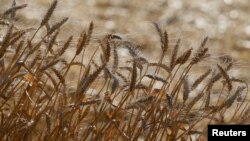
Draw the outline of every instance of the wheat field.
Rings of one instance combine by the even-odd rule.
[[[249,79],[247,72],[248,64],[244,62],[247,58],[247,47],[233,49],[236,42],[218,39],[212,30],[208,33],[204,30],[189,29],[185,31],[178,31],[179,20],[168,17],[168,24],[162,24],[164,17],[157,21],[154,16],[141,23],[130,25],[121,20],[115,23],[109,19],[103,20],[108,17],[122,18],[122,11],[117,15],[109,14],[103,17],[99,15],[97,18],[90,19],[99,9],[89,9],[91,14],[82,15],[78,20],[74,20],[76,15],[63,11],[63,4],[74,6],[81,3],[54,0],[49,3],[25,1],[20,2],[1,0],[3,4],[0,11],[0,116],[0,140],[25,140],[29,141],[38,140],[70,140],[74,141],[83,140],[129,140],[133,141],[142,140],[148,141],[155,140],[197,140],[202,141],[207,139],[207,124],[250,124],[250,113],[248,85]],[[87,1],[85,6],[95,4],[100,7],[108,7],[112,4],[114,9],[119,3],[102,1],[94,3]],[[123,10],[129,7],[138,8],[138,3],[129,1],[123,5]],[[34,5],[44,6],[45,10],[31,10]],[[161,12],[152,6],[152,15]],[[222,49],[215,47],[225,45],[230,47]],[[148,1],[141,6],[149,6],[152,2]],[[135,13],[135,19],[131,18],[130,22],[134,21],[139,22]],[[77,13],[78,7],[70,12]],[[232,37],[235,35],[231,34],[224,38]],[[230,14],[235,18],[235,12]],[[178,22],[173,26],[171,22]],[[232,31],[225,30],[225,34]],[[36,17],[32,20],[32,15]],[[133,32],[133,28],[138,29]]]

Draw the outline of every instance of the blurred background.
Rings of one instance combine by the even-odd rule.
[[[87,27],[90,21],[93,21],[95,25],[94,34],[94,38],[109,33],[117,34],[125,38],[136,41],[140,46],[145,56],[149,56],[154,59],[158,57],[158,52],[160,48],[159,39],[152,23],[155,22],[168,31],[170,40],[170,45],[173,46],[176,40],[180,37],[183,48],[198,47],[204,37],[209,36],[209,41],[207,45],[212,56],[211,62],[216,63],[219,56],[231,55],[235,60],[235,64],[240,71],[236,71],[237,74],[243,74],[244,77],[249,76],[248,71],[250,66],[248,62],[250,53],[250,0],[160,0],[75,0],[59,0],[57,8],[50,22],[54,23],[66,17],[70,18],[64,28],[62,36],[62,40],[71,35],[79,36],[81,30]],[[37,28],[48,7],[52,2],[52,0],[16,0],[17,5],[28,3],[28,7],[18,12],[18,17],[17,22],[21,29],[29,26]],[[12,0],[0,0],[0,11],[1,13],[11,6]]]

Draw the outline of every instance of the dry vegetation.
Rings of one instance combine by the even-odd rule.
[[[47,11],[36,29],[29,28],[19,29],[15,24],[16,13],[28,5],[14,5],[2,14],[0,21],[0,28],[5,34],[0,44],[0,140],[122,140],[190,140],[194,139],[206,140],[207,124],[249,124],[250,120],[249,112],[250,108],[247,97],[248,85],[245,81],[231,76],[229,71],[234,65],[234,60],[228,56],[221,57],[217,65],[209,64],[202,68],[202,75],[195,70],[199,63],[210,57],[206,43],[210,41],[208,37],[204,38],[198,49],[186,48],[181,46],[182,39],[178,39],[173,47],[169,45],[169,39],[167,31],[162,30],[158,24],[154,24],[161,43],[158,61],[154,62],[149,61],[148,57],[143,57],[138,49],[136,43],[114,34],[107,34],[97,39],[93,39],[94,22],[90,22],[88,28],[83,30],[77,38],[70,36],[64,40],[62,45],[58,44],[57,39],[64,24],[68,19],[67,17],[56,23],[49,24],[50,19],[57,6],[57,1],[55,0]],[[119,53],[121,47],[130,53],[125,62],[121,65],[122,58]],[[69,59],[63,55],[70,49],[75,48],[74,56]],[[69,73],[76,75],[77,79],[73,83]],[[38,31],[44,35],[40,38],[36,38]],[[77,44],[72,45],[73,39],[77,39]],[[196,75],[195,79],[190,79],[189,75]],[[31,36],[26,35],[31,32]]]

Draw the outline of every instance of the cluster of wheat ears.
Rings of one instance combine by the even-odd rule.
[[[190,140],[195,139],[206,140],[207,124],[246,124],[250,122],[250,108],[247,99],[248,87],[246,81],[229,76],[229,72],[234,64],[233,60],[229,57],[220,58],[222,63],[213,66],[209,64],[207,68],[203,68],[203,74],[198,74],[192,69],[203,60],[209,57],[206,45],[207,37],[202,41],[198,49],[194,50],[191,48],[178,54],[181,40],[177,40],[176,45],[172,47],[169,46],[168,33],[155,24],[156,30],[160,38],[161,46],[158,61],[150,62],[147,58],[140,56],[136,49],[135,43],[128,41],[117,35],[111,34],[105,35],[96,40],[92,40],[94,25],[91,21],[89,27],[81,32],[76,45],[72,45],[73,36],[68,37],[62,45],[57,45],[57,39],[61,28],[68,18],[63,19],[59,22],[52,24],[48,24],[57,4],[57,0],[55,0],[47,11],[39,26],[35,31],[29,28],[20,30],[15,24],[16,13],[28,5],[14,5],[2,14],[0,22],[0,29],[6,29],[0,45],[0,140],[131,140]],[[121,59],[117,50],[122,47],[127,49],[131,58],[126,66],[120,67],[119,63]],[[75,48],[74,56],[68,60],[63,56],[69,49]],[[70,72],[77,73],[79,79],[73,84],[69,76]],[[36,38],[37,34],[41,30],[45,31],[41,38]],[[85,54],[88,49],[95,50],[91,56]],[[188,77],[192,73],[198,76],[192,78]],[[155,88],[155,84],[160,84],[161,88]],[[28,37],[27,33],[32,33]],[[82,58],[77,61],[77,57]]]

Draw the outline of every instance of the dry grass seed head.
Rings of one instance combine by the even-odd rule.
[[[166,101],[167,105],[171,108],[173,108],[173,97],[166,93]]]
[[[70,45],[71,42],[73,38],[73,36],[70,36],[66,42],[65,42],[63,46],[59,52],[58,56],[59,54],[59,56],[63,55]]]
[[[86,43],[88,46],[88,42],[89,43],[93,32],[94,26],[94,24],[92,20],[89,25],[88,31],[87,34],[88,35],[87,38]]]
[[[162,30],[158,24],[154,22],[155,23],[153,23],[156,30],[160,38],[161,43],[161,47],[164,54],[167,50],[168,48],[169,39],[168,38],[168,33],[166,31],[162,32]]]
[[[9,14],[15,13],[16,11],[24,8],[28,6],[27,4],[23,4],[21,5],[13,6],[4,12],[3,15],[6,16]]]
[[[41,58],[41,50],[36,51],[38,52],[35,56],[34,60],[33,58],[29,66],[30,69],[32,69],[37,63]]]
[[[1,45],[0,52],[0,58],[2,58],[6,51],[9,46],[9,43],[10,41],[13,28],[13,25],[9,27],[7,32],[6,35],[5,35]]]
[[[136,84],[137,74],[137,72],[136,61],[133,61],[133,66],[132,71],[131,80],[129,88],[129,91],[133,91]]]
[[[21,50],[24,44],[24,40],[21,40],[18,44],[15,50],[15,53],[13,57],[11,58],[16,59],[20,53]]]
[[[184,79],[183,90],[184,88],[183,93],[183,102],[185,103],[189,96],[190,90],[189,86],[188,77],[187,77]]]
[[[119,80],[113,75],[112,76],[112,82],[111,89],[111,93],[114,93],[117,88],[118,88],[119,84]]]
[[[182,40],[178,39],[175,46],[173,51],[172,54],[170,64],[170,68],[172,71],[175,66],[176,64],[176,57],[179,49],[180,41]]]
[[[27,32],[23,31],[17,34],[17,35],[12,38],[9,44],[12,45],[20,39],[22,39],[20,38],[24,36],[23,35]]]
[[[212,69],[208,69],[208,70],[196,79],[192,85],[191,88],[193,91],[204,79],[211,73]]]
[[[239,86],[236,90],[234,94],[227,99],[220,107],[222,108],[226,106],[227,108],[231,107],[235,100],[242,92],[246,87],[242,86]]]
[[[186,63],[186,62],[189,58],[192,52],[192,49],[190,49],[186,51],[180,56],[176,59],[176,64],[181,64],[181,65],[185,63]]]
[[[122,45],[127,49],[128,49],[130,55],[134,58],[140,57],[139,56],[139,52],[140,52],[134,43],[128,41],[124,41],[123,43],[122,41]]]
[[[158,66],[166,71],[170,74],[171,74],[171,70],[170,69],[166,64],[158,63],[148,63],[149,66]]]
[[[55,43],[57,37],[60,31],[59,29],[51,38],[48,43],[47,50],[48,51],[52,53],[53,53],[53,49],[52,48]]]
[[[28,40],[28,42],[27,46],[31,46],[32,47],[26,55],[24,59],[25,62],[26,60],[26,58],[27,60],[29,56],[30,56],[40,48],[42,44],[42,42],[40,42],[35,45],[32,45]]]
[[[169,42],[168,35],[168,34],[165,30],[163,35],[164,37],[164,43],[162,47],[163,53],[165,53],[167,51]]]
[[[227,83],[228,89],[230,92],[232,89],[232,82],[228,74],[227,73],[221,66],[217,64],[217,66],[221,74],[225,79]]]
[[[116,73],[117,69],[119,64],[118,64],[119,62],[119,58],[117,48],[115,45],[113,48],[113,62],[112,69],[112,73]]]
[[[65,87],[65,80],[63,76],[59,71],[52,67],[51,69],[60,81]]]
[[[80,82],[78,87],[79,89],[77,92],[77,94],[78,96],[84,93],[86,90],[93,82],[98,76],[101,72],[105,66],[104,65],[100,67],[93,72],[93,73],[86,77],[87,76],[82,77],[81,81]]]
[[[49,71],[43,71],[43,75],[44,73],[49,79],[52,83],[54,87],[53,88],[57,90],[57,82],[55,78],[53,76]]]
[[[146,104],[152,103],[155,99],[157,97],[151,96],[147,96],[143,97],[130,104],[129,103],[126,107],[126,109],[131,109],[136,108],[134,109],[138,108],[142,108],[146,106],[148,105]]]
[[[42,72],[48,69],[57,64],[60,60],[58,59],[56,60],[54,60],[51,62],[42,67],[41,68],[39,71]]]
[[[196,53],[195,54],[191,61],[192,66],[193,65],[199,62],[200,62],[200,60],[204,58],[205,56],[206,58],[206,54],[208,50],[208,48],[205,48],[205,45],[208,39],[208,37],[205,37]]]
[[[41,22],[40,27],[44,26],[49,20],[53,13],[57,5],[58,1],[56,0],[54,0],[50,7],[47,11]]]
[[[118,72],[115,73],[127,84],[129,83],[129,82],[126,77],[122,74]]]
[[[147,77],[154,80],[159,81],[163,83],[167,83],[168,82],[164,79],[158,76],[148,75],[150,74],[144,76],[146,76]]]
[[[78,40],[76,52],[76,55],[79,55],[80,54],[82,50],[85,45],[87,37],[86,31],[83,31],[80,36]]]
[[[101,46],[102,52],[103,50],[104,59],[104,63],[108,63],[110,59],[111,53],[110,40],[110,36],[112,35],[106,35],[103,40],[102,40],[99,42]]]
[[[57,23],[52,26],[49,30],[47,34],[50,35],[51,34],[58,29],[65,23],[67,22],[68,18],[64,18],[64,19]]]
[[[98,68],[91,74],[89,74],[90,70],[90,66],[87,66],[76,91],[77,96],[79,96],[85,92],[96,79],[103,69],[109,73],[109,77],[112,81],[111,89],[111,93],[114,93],[119,87],[119,81],[116,77],[116,74],[124,80],[130,91],[134,91],[136,89],[143,89],[145,93],[149,92],[148,87],[142,84],[136,84],[137,78],[137,67],[140,68],[141,62],[147,62],[147,60],[139,56],[134,45],[132,42],[126,41],[121,41],[121,45],[129,50],[131,56],[133,56],[133,62],[132,60],[133,67],[125,67],[131,74],[130,83],[126,77],[117,71],[118,65],[118,56],[117,51],[113,53],[115,55],[113,69],[117,73],[110,72],[104,65],[109,61],[110,57],[112,44],[108,41],[104,45],[103,55],[104,60],[103,66],[99,67],[94,63]],[[36,122],[39,122],[40,114],[45,114],[46,118],[45,121],[47,125],[47,133],[43,132],[40,137],[45,133],[46,139],[56,138],[58,133],[64,129],[69,131],[69,135],[79,131],[73,131],[69,130],[68,124],[70,124],[69,120],[75,119],[77,125],[75,125],[74,129],[78,129],[78,123],[80,126],[82,119],[90,112],[90,106],[88,106],[84,112],[79,111],[79,114],[74,117],[67,118],[68,115],[76,114],[75,109],[68,112],[59,111],[59,116],[57,117],[58,123],[53,124],[52,121],[53,109],[50,117],[47,113],[47,110],[37,113],[33,113],[39,117],[34,117]],[[44,60],[50,62],[40,68],[40,72],[35,73],[41,73],[47,76],[55,88],[57,88],[58,80],[65,85],[65,79],[59,71],[52,67],[59,62],[58,57],[62,55],[69,46],[73,38],[74,37],[70,36],[60,51],[58,55],[52,54],[49,59],[45,58]],[[158,67],[165,70],[171,75],[171,70],[178,64],[184,64],[190,56],[192,50],[190,49],[185,52],[176,59],[179,48],[175,47],[172,56],[171,64],[169,69],[165,64],[155,63],[149,63],[149,66],[160,66]],[[88,31],[84,31],[78,41],[76,55],[80,54],[82,50],[90,41],[93,30],[93,22],[91,22]],[[15,34],[11,31],[8,38],[3,43],[0,50],[1,58],[6,52],[3,48],[13,44],[20,40],[24,33],[17,31]],[[191,60],[191,64],[195,64],[201,60],[205,55],[208,49],[204,47],[208,38],[205,38],[201,44],[200,48]],[[68,20],[65,19],[49,28],[48,33],[53,35],[49,36],[51,39],[48,46],[49,51],[56,39],[57,33],[53,33]],[[164,53],[168,47],[168,35],[166,31],[162,32],[158,25],[155,25],[161,40],[161,46]],[[224,102],[220,108],[225,107],[229,108],[244,88],[238,87],[235,93],[226,100]],[[30,41],[26,47],[31,50],[24,52],[24,55],[33,57],[32,53],[41,54],[38,49],[42,43],[34,44]],[[228,64],[227,68],[225,69],[218,65],[220,72],[211,79],[210,83],[215,83],[222,76],[226,79],[233,81],[229,76],[224,76],[223,73],[230,69],[232,64]],[[152,120],[156,120],[160,125],[161,123],[157,115],[160,113],[153,104],[152,105],[148,116],[151,118],[143,118],[146,123]],[[204,94],[208,93],[207,98],[205,103],[205,107],[208,107],[210,102],[210,89],[206,89],[206,93],[199,93],[189,104],[190,109]],[[138,104],[137,108],[145,107],[147,103],[154,103],[154,96],[149,96],[137,100],[134,104]],[[41,23],[41,26],[48,25],[48,22],[58,2],[54,1]],[[79,108],[85,105],[100,103],[100,99],[89,100],[84,100],[84,102],[80,102],[82,97],[77,97],[78,103],[73,103]],[[193,90],[199,84],[210,74],[211,70],[208,70],[194,82],[192,86]],[[102,130],[114,131],[113,130],[109,130],[111,126],[108,125],[101,129],[96,126],[93,136],[97,135],[96,140],[103,136],[101,135]],[[189,87],[187,79],[186,77],[184,80],[183,102],[187,100],[189,95]],[[166,95],[166,102],[169,107],[175,107],[171,96]],[[37,63],[41,56],[37,55],[33,60],[32,65],[27,67],[29,71]],[[18,45],[14,56],[18,57],[19,52],[22,48],[24,41],[21,41]],[[144,75],[147,77],[166,83],[166,81],[160,77],[151,75]],[[130,120],[134,120],[134,125],[136,125],[142,116],[140,112],[135,111],[134,113],[137,113],[136,118]],[[3,83],[4,87],[1,88],[1,92],[5,92],[8,88],[12,87],[12,80],[7,80],[10,81],[10,85]],[[59,101],[59,107],[46,107],[47,109],[51,108],[52,109],[56,108],[61,109],[60,104],[63,103],[59,95],[59,99],[55,99],[55,103]],[[129,123],[125,122],[121,131],[127,133],[126,127],[130,127]],[[69,64],[65,63],[66,68],[73,64],[83,65],[82,63],[73,61]],[[19,77],[19,71],[12,71],[13,78]],[[113,113],[108,119],[116,123]],[[153,132],[148,136],[153,140],[153,135],[157,135],[157,132]],[[98,105],[93,105],[94,112],[99,109]],[[44,83],[40,86],[45,86],[49,85],[42,79],[39,79]],[[14,118],[9,118],[7,123],[12,123]],[[122,40],[119,36],[113,36],[112,38]],[[134,131],[138,130],[136,128],[131,128],[130,132]],[[87,134],[93,132],[89,130],[83,133]],[[117,129],[120,129],[119,124],[115,124]],[[113,132],[109,132],[108,136],[112,136]],[[25,66],[24,62],[18,66]],[[107,111],[104,105],[103,107],[103,111]],[[65,136],[60,136],[60,138],[68,138]],[[136,135],[140,135],[139,129]],[[175,125],[175,120],[170,119],[174,123]],[[94,118],[99,119],[95,117],[100,115],[96,115],[95,114]],[[0,67],[4,69],[3,64]],[[192,114],[194,112],[190,112],[188,115]],[[135,116],[131,114],[132,119]],[[96,123],[100,124],[97,119]],[[154,131],[155,127],[150,130]],[[49,72],[53,71],[53,75]],[[50,133],[52,129],[54,133]],[[28,136],[31,132],[27,132]],[[116,45],[113,49],[116,50]],[[57,89],[56,92],[61,91]],[[135,137],[134,140],[139,139]],[[53,89],[52,85],[50,89]],[[122,94],[125,91],[121,91]],[[148,112],[146,111],[146,117]],[[131,140],[132,138],[126,138]],[[14,9],[15,6],[11,8]],[[6,35],[7,38],[8,33]],[[228,89],[232,89],[232,87]],[[130,126],[134,127],[138,126]]]
[[[206,98],[205,107],[205,109],[209,107],[210,102],[211,98],[211,94],[209,90]]]

